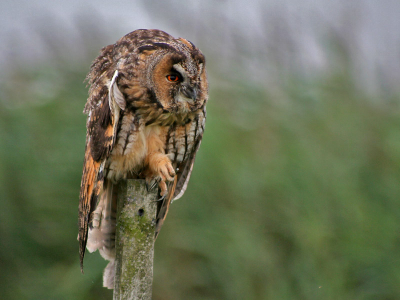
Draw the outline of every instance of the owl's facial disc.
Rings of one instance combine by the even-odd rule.
[[[197,73],[197,69],[190,60],[188,62],[184,56],[173,54],[162,57],[151,71],[152,77],[151,81],[153,90],[158,102],[162,106],[164,110],[174,112],[185,113],[196,109],[198,98],[201,94],[200,86],[198,82],[199,80]]]

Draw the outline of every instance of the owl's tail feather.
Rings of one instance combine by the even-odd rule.
[[[103,276],[103,287],[105,287],[109,289],[114,289],[115,268],[115,259],[114,259],[110,261],[104,271]]]
[[[113,185],[111,181],[105,179],[102,193],[98,204],[91,217],[92,219],[91,226],[88,234],[87,249],[91,252],[98,250],[103,258],[110,261],[104,272],[103,279],[103,286],[113,290],[114,284],[114,272],[115,250],[115,229],[116,225],[117,199],[117,189],[115,185]]]

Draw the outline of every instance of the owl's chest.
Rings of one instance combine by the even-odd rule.
[[[145,126],[140,124],[135,120],[134,116],[125,116],[121,123],[113,149],[109,158],[106,163],[107,177],[114,180],[118,180],[126,177],[129,172],[138,174],[146,167],[145,162],[149,151],[156,151],[167,155],[170,159],[174,167],[179,167],[188,157],[193,148],[195,137],[195,124],[190,123],[180,126],[167,126],[153,125]]]
[[[195,122],[192,122],[182,126],[173,127],[169,127],[165,137],[165,143],[164,148],[166,153],[175,167],[179,167],[182,163],[186,161],[193,150],[195,141],[196,133],[196,127],[197,127]]]

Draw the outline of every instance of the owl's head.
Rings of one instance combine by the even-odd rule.
[[[187,40],[182,38],[176,39],[161,30],[137,30],[125,36],[114,45],[112,52],[115,68],[119,73],[117,83],[128,104],[130,103],[134,106],[140,105],[144,102],[157,104],[158,108],[165,112],[176,113],[185,113],[197,110],[204,105],[208,97],[208,86],[205,65],[205,59],[200,50]]]
[[[146,66],[144,70],[143,83],[151,92],[155,100],[161,105],[163,109],[172,112],[186,112],[193,111],[204,105],[208,96],[208,86],[205,67],[205,59],[200,50],[187,40],[181,38],[179,39],[174,39],[164,42],[157,42],[140,46],[138,50],[144,61]]]
[[[89,97],[84,111],[88,113],[94,108],[99,107],[101,102],[107,101],[112,112],[127,109],[147,111],[147,114],[163,114],[180,115],[198,110],[204,106],[208,98],[208,86],[205,65],[205,59],[200,50],[187,40],[182,38],[176,39],[170,35],[160,30],[152,30],[140,29],[127,34],[114,44],[104,47],[101,54],[93,63],[87,78],[90,85]]]

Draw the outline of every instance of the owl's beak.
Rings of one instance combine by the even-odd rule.
[[[181,91],[183,95],[187,98],[191,99],[196,100],[197,96],[197,89],[192,87],[193,86],[188,85],[184,85]]]

